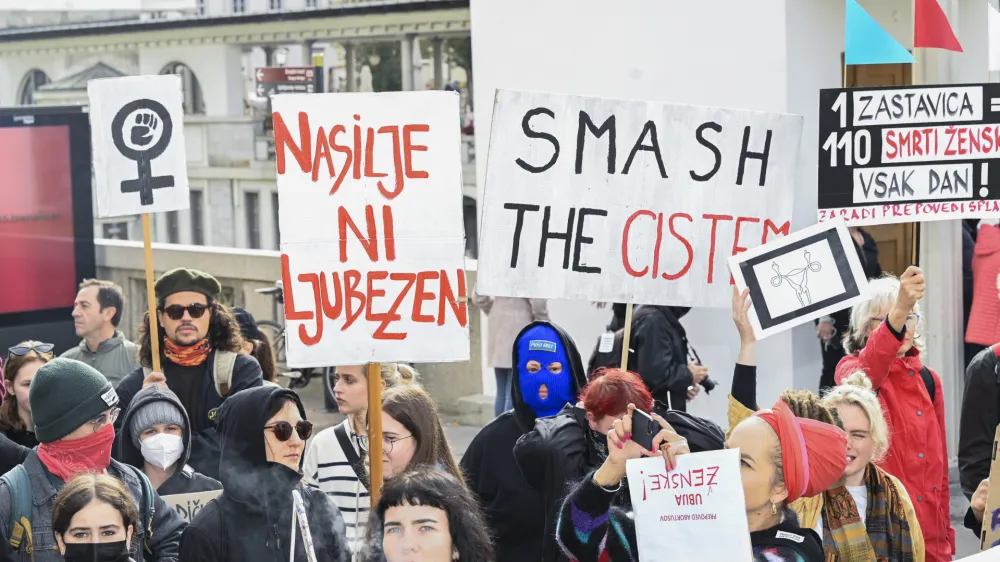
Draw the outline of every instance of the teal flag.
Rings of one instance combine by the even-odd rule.
[[[858,4],[857,0],[846,0],[845,27],[845,64],[851,65],[887,64],[898,63],[913,63],[914,59],[911,53],[906,49],[886,31]]]

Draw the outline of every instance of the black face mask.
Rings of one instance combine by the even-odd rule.
[[[64,558],[65,562],[128,562],[130,557],[126,541],[118,541],[120,542],[100,543],[67,543]]]

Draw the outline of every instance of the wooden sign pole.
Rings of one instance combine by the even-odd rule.
[[[628,370],[629,349],[633,312],[633,305],[631,302],[626,305],[626,311],[624,323],[623,342],[621,365],[621,370],[626,371]]]
[[[1000,426],[995,435],[992,452],[992,462],[990,470],[990,485],[987,498],[986,509],[983,515],[981,531],[981,550],[988,550],[1000,542],[1000,528],[994,530],[994,522],[1000,523],[1000,463],[997,458],[998,443],[1000,443]]]
[[[368,433],[370,476],[370,492],[371,508],[373,512],[379,500],[383,479],[383,444],[382,421],[382,400],[381,367],[380,363],[367,363],[368,394]]]
[[[148,306],[150,338],[152,357],[152,372],[161,372],[160,361],[160,344],[158,327],[156,299],[154,285],[154,275],[151,242],[151,221],[149,213],[143,213],[142,218],[146,283]]]

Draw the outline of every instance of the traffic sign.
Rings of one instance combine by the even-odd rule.
[[[318,78],[322,73],[313,67],[260,67],[255,70],[256,83],[256,92],[259,97],[269,97],[276,94],[291,93],[314,93],[322,90],[318,88]]]

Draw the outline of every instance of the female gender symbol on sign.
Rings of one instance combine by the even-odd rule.
[[[780,287],[785,281],[793,288],[801,306],[806,306],[812,303],[811,295],[808,286],[808,271],[817,272],[822,269],[822,265],[817,261],[811,261],[810,252],[804,249],[804,255],[806,266],[794,269],[783,275],[777,262],[772,262],[772,267],[777,274],[771,278],[770,282],[773,287]]]
[[[153,176],[151,169],[151,161],[163,154],[170,143],[172,135],[172,121],[166,108],[156,100],[140,99],[127,104],[118,111],[111,124],[113,140],[116,148],[124,157],[137,163],[138,178],[121,182],[121,193],[139,193],[141,206],[153,205],[153,189],[174,187],[174,175]],[[130,131],[126,140],[126,126]]]

